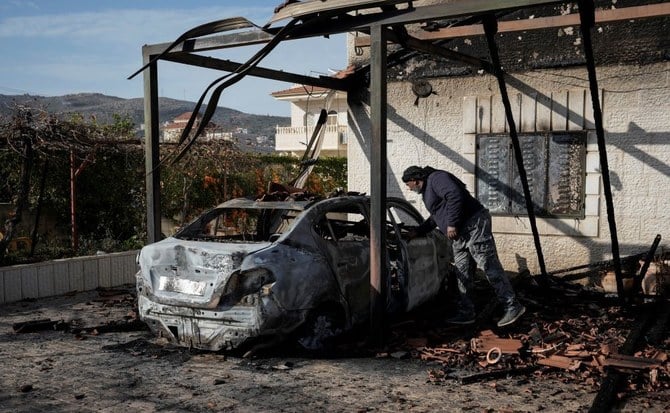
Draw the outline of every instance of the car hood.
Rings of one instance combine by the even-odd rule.
[[[139,258],[140,273],[147,295],[153,296],[154,300],[163,304],[182,305],[205,308],[214,308],[218,303],[221,293],[232,274],[240,268],[248,255],[273,245],[269,242],[239,243],[222,243],[182,240],[172,237],[146,246],[141,250]]]

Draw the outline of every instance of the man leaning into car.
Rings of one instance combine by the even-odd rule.
[[[411,166],[404,171],[402,179],[413,192],[421,194],[425,205],[431,216],[413,232],[408,236],[424,235],[436,227],[443,231],[452,242],[460,299],[458,314],[446,321],[452,324],[471,324],[475,322],[475,306],[468,296],[468,291],[472,285],[473,271],[470,257],[483,269],[499,300],[504,305],[505,313],[496,325],[500,327],[510,325],[519,319],[525,312],[525,307],[520,304],[498,258],[495,242],[491,229],[491,217],[487,209],[467,191],[465,184],[449,172],[428,167]]]

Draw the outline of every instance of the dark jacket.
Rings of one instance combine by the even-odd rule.
[[[435,170],[425,179],[422,194],[424,204],[432,216],[418,228],[420,233],[425,233],[438,226],[442,232],[446,233],[448,226],[456,227],[460,232],[466,220],[484,208],[480,202],[469,194],[465,184],[451,173],[440,170]]]

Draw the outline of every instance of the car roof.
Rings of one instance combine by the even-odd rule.
[[[244,198],[235,198],[219,204],[216,208],[236,208],[259,209],[285,209],[301,211],[304,210],[306,206],[313,201],[297,201],[293,200],[281,201],[259,201],[254,199]]]
[[[327,201],[328,202],[338,202],[334,200],[369,200],[369,196],[363,195],[345,195],[328,198],[304,200],[297,201],[290,198],[284,201],[262,201],[250,198],[235,198],[222,203],[216,206],[216,209],[224,208],[229,209],[236,208],[259,209],[276,209],[302,211],[307,209],[316,203]]]

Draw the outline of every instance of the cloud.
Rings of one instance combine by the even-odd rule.
[[[0,38],[49,38],[58,37],[70,40],[91,42],[100,41],[108,43],[115,42],[142,42],[149,43],[166,41],[176,37],[184,31],[201,24],[220,19],[242,15],[257,24],[263,24],[268,15],[267,8],[196,8],[192,9],[111,9],[94,12],[79,12],[73,13],[9,17],[0,20]],[[262,21],[253,21],[254,17]]]

